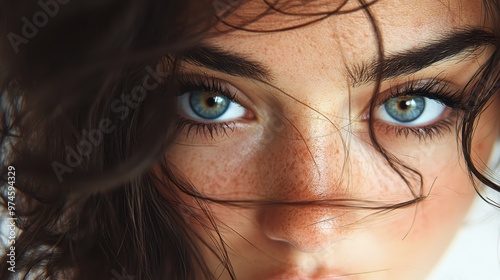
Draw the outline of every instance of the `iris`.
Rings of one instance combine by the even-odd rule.
[[[189,93],[189,103],[193,112],[201,118],[208,119],[214,119],[218,118],[224,114],[230,106],[231,102],[228,98],[224,96],[217,93],[209,92],[200,90],[196,90]]]
[[[425,109],[425,101],[424,97],[414,96],[403,96],[399,97],[392,98],[385,102],[384,107],[387,113],[398,122],[405,123],[411,122],[415,120],[421,116]]]

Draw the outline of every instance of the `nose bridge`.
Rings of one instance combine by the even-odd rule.
[[[274,137],[268,148],[271,164],[265,164],[266,168],[271,167],[274,185],[280,186],[278,190],[283,190],[285,194],[280,194],[280,198],[290,200],[299,200],[304,198],[315,199],[327,197],[333,192],[338,191],[343,173],[347,146],[340,125],[324,118],[302,116],[288,120],[283,137]]]
[[[304,118],[298,121],[289,120],[294,126],[287,126],[287,137],[276,137],[269,146],[270,151],[268,159],[270,164],[263,164],[266,168],[270,168],[265,183],[269,199],[285,202],[304,202],[303,205],[290,205],[284,204],[261,208],[261,229],[270,239],[287,243],[298,249],[309,252],[321,250],[325,245],[338,237],[339,223],[342,216],[341,209],[333,207],[319,206],[313,201],[329,200],[339,198],[346,193],[342,187],[343,167],[345,163],[345,143],[338,126],[320,118]]]

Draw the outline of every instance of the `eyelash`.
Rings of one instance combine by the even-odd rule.
[[[415,80],[408,81],[404,86],[392,87],[387,95],[382,101],[375,104],[376,107],[381,106],[390,99],[405,96],[419,96],[437,100],[452,110],[447,117],[433,124],[420,127],[397,126],[397,125],[380,122],[374,123],[378,128],[383,130],[387,133],[392,133],[398,137],[402,136],[408,138],[411,134],[421,140],[430,139],[441,136],[446,132],[450,132],[459,113],[466,109],[463,91],[452,91],[439,80],[435,78],[424,82]],[[179,95],[181,95],[193,90],[200,90],[219,93],[231,101],[241,105],[241,103],[237,100],[236,93],[232,93],[224,87],[223,83],[218,79],[212,76],[206,76],[188,75],[180,73],[177,79],[181,89]],[[181,131],[185,130],[188,138],[193,131],[193,137],[202,136],[208,139],[214,139],[219,136],[223,136],[235,130],[235,122],[205,123],[187,119],[179,115],[177,123],[177,131]]]
[[[381,106],[390,99],[406,96],[417,96],[429,98],[437,101],[448,107],[451,111],[447,117],[433,124],[419,127],[397,126],[393,124],[381,123],[378,126],[383,129],[388,133],[392,131],[392,133],[399,137],[401,136],[408,138],[411,134],[421,140],[430,139],[444,135],[446,133],[451,131],[460,112],[466,109],[463,91],[452,91],[439,80],[435,78],[424,82],[413,80],[409,81],[402,87],[391,88],[387,97],[383,98],[382,101],[377,103],[376,107]]]
[[[177,79],[180,89],[179,96],[193,90],[201,90],[209,92],[215,92],[220,94],[227,98],[230,101],[241,105],[237,98],[235,93],[232,93],[226,89],[220,80],[212,76],[205,76],[189,75],[182,73],[180,73]],[[213,140],[219,136],[228,136],[228,132],[233,132],[235,129],[235,122],[205,123],[187,119],[178,114],[177,126],[176,131],[181,131],[186,130],[186,136],[189,137],[192,131],[194,133],[193,137],[200,136]]]

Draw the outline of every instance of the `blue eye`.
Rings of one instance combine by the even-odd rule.
[[[436,100],[430,98],[419,96],[400,96],[398,97],[391,98],[377,108],[375,115],[377,118],[388,123],[410,126],[422,126],[433,122],[441,116],[447,107],[447,106]]]
[[[182,94],[179,98],[179,106],[180,113],[192,119],[208,122],[213,121],[225,121],[239,118],[244,116],[246,112],[246,109],[228,97],[222,94],[214,92],[202,90],[193,90]]]
[[[422,115],[425,109],[425,100],[423,97],[415,96],[402,96],[404,97],[392,98],[384,103],[384,109],[391,117],[400,122],[405,123],[413,121]]]
[[[218,95],[214,93],[197,90],[189,93],[189,101],[191,108],[196,115],[202,118],[207,119],[215,119],[221,116],[226,112],[230,105],[230,101],[227,97]]]

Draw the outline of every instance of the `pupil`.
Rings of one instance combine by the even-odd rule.
[[[216,105],[217,101],[216,102],[216,97],[209,97],[206,101],[207,106],[210,107],[214,107]]]
[[[411,107],[412,102],[410,101],[412,100],[404,100],[400,102],[400,106],[401,110],[407,111],[406,110],[410,107]]]

